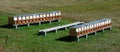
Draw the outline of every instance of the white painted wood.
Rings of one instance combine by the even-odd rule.
[[[92,28],[91,24],[90,26],[90,30]]]
[[[61,15],[61,12],[59,12],[59,15]]]
[[[76,29],[76,32],[79,32],[79,29]]]
[[[108,24],[108,20],[106,20],[106,24]]]
[[[27,16],[26,19],[29,19],[29,16]]]
[[[88,34],[86,34],[86,40],[88,38]]]
[[[51,12],[50,14],[51,18],[53,16]]]
[[[38,14],[36,18],[39,18],[39,16]]]
[[[107,22],[106,20],[106,24],[109,24]]]
[[[36,19],[36,15],[34,15],[33,18]]]
[[[27,26],[29,27],[30,25],[28,22]]]
[[[22,18],[22,20],[26,20],[24,15]]]
[[[16,30],[18,27],[18,25],[15,25]]]
[[[93,23],[92,25],[91,25],[93,29],[94,27]]]
[[[46,17],[45,13],[44,15],[43,13],[43,17]]]
[[[75,25],[80,24],[85,22],[74,22],[76,23],[72,23],[64,25],[51,28],[40,30],[38,31],[41,32],[45,32],[52,31],[58,29],[65,28]],[[77,29],[77,31],[78,31],[78,30]]]
[[[104,25],[104,22],[102,22],[102,25]]]
[[[55,16],[55,13],[53,13],[53,16]]]
[[[89,26],[87,24],[87,29],[89,29]]]
[[[41,18],[44,16],[41,14],[40,17]]]
[[[47,14],[47,17],[49,17],[49,14]]]
[[[97,23],[97,28],[99,25],[99,23]]]
[[[111,21],[110,19],[108,23],[111,23]]]
[[[84,29],[86,30],[87,28],[85,25]]]
[[[100,23],[98,23],[98,26],[100,26]]]
[[[79,37],[77,37],[77,41],[79,42]]]
[[[95,28],[95,24],[93,24],[93,28]]]
[[[32,15],[31,17],[30,15],[30,19],[33,19]]]
[[[84,27],[81,27],[81,30],[84,31]]]
[[[23,19],[19,16],[18,19],[21,20]]]
[[[97,27],[97,24],[95,24],[95,27]]]
[[[79,33],[81,30],[81,28],[79,28]]]
[[[101,26],[101,22],[99,22],[99,26]]]
[[[60,15],[58,14],[60,13],[56,13],[56,16]]]
[[[17,17],[14,17],[14,21],[17,21]]]

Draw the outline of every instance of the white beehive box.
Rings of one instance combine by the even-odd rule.
[[[79,29],[76,29],[76,32],[79,32]]]
[[[59,17],[61,14],[61,12],[59,12]]]
[[[29,18],[29,16],[26,16],[27,21]]]
[[[93,23],[94,29],[96,27],[95,23],[94,25]]]
[[[40,14],[40,18],[43,18],[43,16],[44,15]]]
[[[38,14],[36,18],[39,18],[39,16]]]
[[[31,17],[30,15],[30,19],[33,19],[32,15]]]
[[[89,24],[90,30],[92,28],[91,24],[90,26]]]
[[[99,21],[99,26],[101,26],[101,23]]]
[[[24,15],[22,18],[22,20],[26,20]]]
[[[94,24],[92,24],[92,28],[94,28]]]
[[[43,13],[43,17],[46,17],[45,13],[44,15]]]
[[[49,17],[49,13],[48,12],[47,17]]]
[[[55,13],[53,13],[53,16],[55,16]]]
[[[81,30],[84,31],[84,27],[82,25]]]
[[[17,17],[15,15],[14,20],[15,21],[17,21]]]
[[[50,17],[54,16],[52,15],[54,14],[50,13]]]
[[[21,20],[22,20],[21,16],[19,16],[18,19]]]
[[[84,29],[87,30],[87,28],[88,27],[84,26]]]
[[[79,32],[81,32],[81,26],[79,29]]]
[[[104,21],[103,20],[102,25],[104,25]]]
[[[59,13],[56,13],[56,16],[59,16]]]
[[[107,24],[107,21],[105,21],[105,24]]]
[[[89,29],[89,25],[87,25],[87,29]]]
[[[111,20],[109,20],[109,23],[111,23]]]
[[[36,19],[36,15],[33,15],[33,19]]]

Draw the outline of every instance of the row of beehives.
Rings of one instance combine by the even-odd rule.
[[[107,28],[111,26],[111,19],[104,19],[95,21],[87,23],[86,23],[82,25],[75,26],[70,29],[70,36],[79,36],[91,33],[97,31]]]
[[[59,11],[53,11],[55,12],[42,13],[33,14],[21,15],[16,16],[12,17],[9,18],[8,21],[9,19],[9,24],[13,24],[12,25],[16,24],[20,25],[18,24],[24,24],[38,22],[47,21],[60,19],[61,17],[61,12]]]

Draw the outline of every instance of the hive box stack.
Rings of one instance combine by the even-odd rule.
[[[61,17],[61,12],[59,11],[54,11],[52,12],[41,13],[31,14],[19,15],[11,17],[8,18],[8,24],[11,25],[15,26],[17,28],[18,25],[23,25],[27,24],[28,26],[33,23],[39,23],[40,26],[41,22],[49,21],[51,24],[51,21],[57,20],[60,21]]]
[[[102,20],[97,20],[92,22],[86,23],[85,23],[81,25],[74,26],[71,28],[70,29],[69,34],[70,32],[70,36],[76,36],[78,39],[79,42],[79,37],[86,35],[86,39],[87,37],[87,35],[91,33],[95,33],[95,35],[97,31],[103,30],[104,32],[104,29],[108,28],[112,28],[110,27],[112,26],[111,19],[100,19]]]

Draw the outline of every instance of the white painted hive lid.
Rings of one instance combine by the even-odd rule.
[[[25,20],[25,16],[23,16],[22,19]]]
[[[50,15],[51,16],[53,16],[51,12]]]
[[[45,13],[44,15],[43,13],[43,17],[46,17]]]
[[[44,17],[42,16],[44,15],[40,14],[40,18]]]
[[[22,20],[21,16],[19,16],[18,19],[21,20]]]
[[[47,17],[49,17],[49,14],[47,14]]]
[[[77,28],[76,31],[77,32],[79,32]]]
[[[31,15],[30,18],[31,19],[33,19]]]
[[[37,18],[39,18],[39,15],[37,15]]]
[[[33,18],[36,19],[36,15],[33,15]]]
[[[26,16],[26,19],[29,19],[29,16]]]
[[[14,20],[15,21],[17,21],[17,17],[15,15]]]

